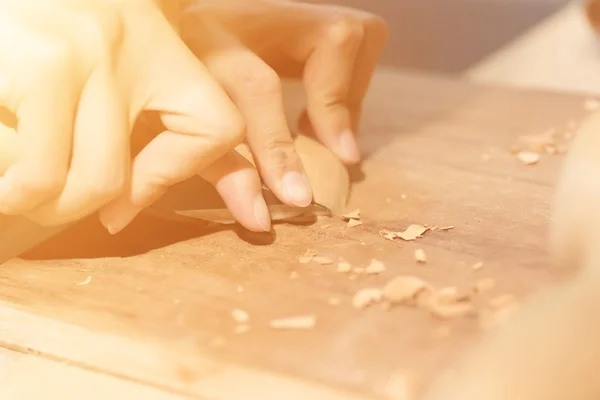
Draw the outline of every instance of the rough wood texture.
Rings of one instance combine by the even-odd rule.
[[[493,276],[499,283],[491,295],[507,292],[523,295],[551,279],[545,245],[552,187],[561,156],[547,156],[534,167],[524,166],[507,150],[519,135],[535,134],[552,127],[561,128],[584,113],[581,97],[480,87],[447,79],[381,70],[376,78],[365,109],[362,145],[368,157],[360,172],[354,171],[355,183],[349,208],[361,208],[364,225],[348,229],[341,220],[325,221],[303,226],[277,225],[275,238],[201,226],[177,226],[150,219],[139,220],[120,236],[110,238],[92,220],[28,254],[28,260],[13,260],[0,267],[0,342],[22,351],[31,349],[44,355],[193,398],[223,400],[245,398],[330,399],[398,398],[398,376],[409,370],[418,390],[427,384],[454,355],[480,332],[478,322],[468,319],[445,323],[453,333],[442,339],[435,335],[441,323],[414,309],[397,308],[387,311],[379,307],[357,312],[350,304],[356,289],[383,285],[389,278],[404,272],[421,276],[435,284],[468,287],[480,277]],[[363,266],[374,256],[389,267],[381,276],[360,276],[353,281],[330,265],[300,265],[295,259],[309,248],[332,258],[343,257],[356,266]],[[380,229],[401,230],[411,223],[457,226],[455,230],[430,232],[417,242],[391,242],[378,235]],[[306,314],[315,314],[318,322],[313,330],[277,331],[268,328],[269,319]],[[234,335],[233,307],[245,309],[250,315],[250,331]],[[418,266],[412,253],[417,246],[426,250],[428,263]],[[470,266],[481,260],[486,266],[477,273]],[[342,301],[336,307],[327,303],[332,296]],[[89,285],[77,286],[89,276]],[[62,258],[50,262],[39,258]],[[299,278],[289,278],[293,270]]]

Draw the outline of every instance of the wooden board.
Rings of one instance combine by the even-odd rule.
[[[458,351],[481,332],[477,320],[465,319],[443,323],[453,333],[442,339],[435,333],[442,323],[417,310],[406,308],[355,310],[350,299],[357,289],[380,286],[402,272],[422,276],[436,285],[469,288],[479,277],[494,276],[499,285],[490,295],[508,292],[523,296],[551,279],[546,243],[552,187],[561,156],[544,156],[537,166],[524,166],[507,150],[519,135],[539,133],[550,128],[562,129],[584,114],[581,97],[480,87],[446,78],[380,70],[365,107],[362,146],[368,157],[360,171],[352,171],[356,180],[349,209],[361,208],[364,225],[350,229],[339,219],[304,225],[276,225],[274,237],[251,235],[236,229],[215,230],[200,226],[174,226],[144,217],[119,236],[109,238],[92,220],[37,249],[25,260],[15,259],[0,267],[0,342],[10,348],[153,387],[193,399],[334,399],[399,398],[406,372],[420,391]],[[355,279],[335,271],[334,266],[298,264],[297,258],[310,248],[334,259],[342,257],[356,266],[364,266],[373,257],[385,262],[388,270],[379,276],[359,276]],[[380,229],[402,230],[412,223],[456,226],[455,230],[430,232],[416,242],[385,241],[379,234]],[[317,316],[315,329],[285,332],[268,328],[270,319],[308,314]],[[236,335],[231,309],[242,308],[250,314],[250,331]],[[426,250],[428,263],[417,266],[412,253],[418,246]],[[481,260],[486,265],[477,273],[470,266]],[[329,305],[331,297],[339,300],[340,305]],[[90,277],[88,285],[77,285]]]

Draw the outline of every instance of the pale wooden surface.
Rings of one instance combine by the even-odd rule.
[[[563,128],[584,114],[581,97],[479,87],[442,78],[381,70],[376,78],[365,109],[362,147],[368,155],[354,188],[349,208],[362,208],[364,226],[349,229],[338,219],[305,226],[277,225],[275,240],[238,231],[168,225],[152,219],[140,220],[120,236],[110,238],[90,223],[36,250],[29,258],[51,257],[63,260],[12,260],[0,268],[0,342],[21,349],[31,349],[54,359],[191,398],[217,400],[248,398],[324,399],[399,398],[391,386],[404,371],[415,377],[418,390],[426,386],[447,362],[481,332],[476,320],[467,319],[448,322],[453,334],[443,339],[435,335],[441,323],[418,311],[407,308],[354,310],[349,302],[358,288],[379,286],[400,272],[419,275],[438,285],[469,287],[480,277],[493,276],[499,285],[490,295],[508,292],[521,296],[553,278],[547,268],[550,261],[545,247],[552,187],[561,156],[546,157],[535,167],[524,166],[507,150],[519,135],[539,133],[551,127]],[[386,263],[388,270],[380,276],[364,276],[351,280],[331,266],[299,265],[296,258],[310,248],[333,258],[343,257],[356,266],[364,266],[373,256]],[[401,230],[411,223],[457,226],[452,232],[431,232],[415,243],[390,242],[380,237],[379,229]],[[301,314],[316,314],[317,327],[306,331],[276,331],[268,328],[268,320]],[[235,335],[231,311],[235,306],[249,311],[251,330]],[[412,253],[417,246],[425,249],[429,263],[417,266]],[[29,399],[45,398],[43,382]],[[30,389],[25,381],[14,381],[12,390]],[[484,270],[475,273],[470,265],[484,260]],[[337,307],[327,304],[332,296],[342,301]],[[89,285],[76,286],[90,276]],[[117,386],[111,398],[120,398]],[[291,280],[293,270],[300,276]]]
[[[517,87],[600,94],[600,41],[588,23],[580,0],[574,0],[559,12],[534,26],[526,33],[463,72],[465,77],[475,82],[497,84]]]

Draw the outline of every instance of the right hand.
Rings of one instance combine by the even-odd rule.
[[[238,220],[249,229],[259,231],[269,229],[270,222],[256,170],[232,150],[244,137],[244,122],[227,95],[179,38],[153,0],[89,0],[82,2],[67,0],[2,0],[0,4],[0,112],[2,106],[16,115],[19,149],[17,158],[0,179],[0,214],[23,215],[42,225],[57,225],[77,220],[101,209],[101,220],[111,233],[119,232],[144,208],[156,200],[168,187],[203,171],[202,176],[215,185]],[[166,130],[158,135],[131,162],[130,155],[130,132],[138,116],[144,109],[158,112]]]

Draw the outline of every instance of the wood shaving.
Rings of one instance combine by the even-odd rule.
[[[77,286],[81,286],[88,285],[92,280],[92,276],[87,276],[84,280],[76,284]]]
[[[313,256],[301,256],[299,257],[298,258],[298,262],[301,264],[308,264],[313,261]]]
[[[516,297],[512,294],[505,294],[495,297],[488,302],[491,307],[496,309],[503,308],[510,305],[516,301]]]
[[[354,227],[359,226],[363,224],[363,222],[355,219],[350,219],[347,224],[347,227],[351,228]]]
[[[358,290],[353,297],[352,302],[353,306],[358,309],[363,309],[369,306],[382,300],[382,290],[378,288],[367,288]]]
[[[302,316],[297,316],[279,319],[277,319],[270,321],[269,326],[274,329],[313,329],[316,325],[316,316],[312,315],[304,315]]]
[[[341,273],[347,273],[351,271],[352,267],[350,263],[343,261],[339,261],[341,262],[338,262],[336,270]]]
[[[333,261],[331,258],[323,256],[314,256],[311,260],[321,265],[328,265],[333,263]]]
[[[583,106],[586,111],[591,112],[595,111],[599,109],[600,109],[600,101],[596,99],[592,98],[587,98],[584,102]]]
[[[321,228],[322,229],[327,229],[331,227],[333,225],[329,224],[324,224],[326,225],[322,225]]]
[[[447,231],[455,229],[455,226],[442,226],[444,227],[439,227],[439,230],[442,231]]]
[[[519,160],[526,165],[534,165],[538,163],[541,157],[539,153],[537,153],[530,151],[520,151],[517,156],[518,156]]]
[[[482,262],[478,262],[474,264],[473,264],[471,268],[474,270],[472,271],[477,271],[481,270],[484,266],[484,263]]]
[[[401,304],[415,300],[418,296],[420,294],[424,292],[432,292],[433,288],[423,280],[417,277],[409,275],[400,275],[389,281],[384,287],[382,293],[385,299],[394,304]]]
[[[360,218],[360,213],[361,213],[360,209],[357,209],[349,213],[342,215],[342,218],[345,220],[353,220],[351,219],[359,220]]]
[[[234,333],[237,334],[242,334],[247,332],[250,328],[250,326],[246,324],[239,324],[241,325],[236,325],[234,328]]]
[[[400,238],[406,241],[411,241],[421,237],[422,235],[430,229],[426,227],[421,225],[411,224],[405,231],[401,232],[395,232],[396,237]]]
[[[236,323],[240,324],[245,323],[249,321],[249,315],[245,310],[235,308],[231,312],[232,317]]]
[[[374,259],[372,259],[365,269],[364,273],[371,274],[378,274],[384,272],[386,269],[385,265],[381,261]]]
[[[426,260],[426,255],[424,251],[425,250],[418,248],[420,249],[416,249],[414,253],[415,260],[419,263],[426,263],[427,259]]]
[[[479,293],[493,289],[496,285],[496,281],[492,278],[483,278],[479,280],[475,284],[474,288],[477,293]]]
[[[386,239],[390,240],[394,240],[397,236],[395,232],[387,230],[382,230],[378,233]]]

